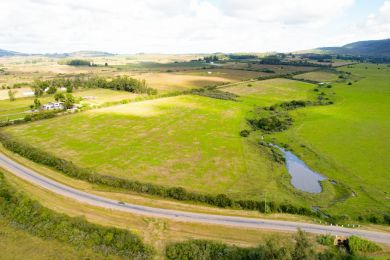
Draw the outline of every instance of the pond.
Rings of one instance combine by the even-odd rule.
[[[284,154],[286,161],[286,166],[288,171],[291,176],[291,184],[296,188],[302,191],[313,193],[319,193],[323,190],[319,182],[327,179],[324,176],[310,169],[306,164],[290,151],[284,149],[276,145],[271,145],[278,148]]]

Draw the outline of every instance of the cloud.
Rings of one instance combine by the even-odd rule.
[[[356,4],[354,0],[329,0],[325,1],[303,0],[276,0],[272,1],[260,0],[119,0],[112,1],[98,0],[14,0],[0,2],[0,48],[29,52],[58,52],[73,51],[82,49],[111,51],[117,53],[156,52],[181,53],[185,52],[248,51],[287,51],[321,46],[334,39],[342,37],[343,33],[335,35],[335,28],[344,27],[335,23],[339,17],[347,15],[349,8]],[[381,14],[377,14],[370,23],[383,25],[388,7],[384,6]]]
[[[383,5],[379,9],[378,13],[369,15],[365,24],[363,28],[366,32],[368,35],[369,33],[371,37],[376,38],[386,38],[390,36],[390,1],[385,1]]]

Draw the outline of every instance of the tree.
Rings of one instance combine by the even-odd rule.
[[[64,108],[67,109],[73,108],[74,105],[76,100],[75,99],[73,95],[68,93],[69,94],[66,94],[64,102]]]
[[[15,97],[16,91],[14,90],[10,90],[12,89],[8,90],[8,94],[10,102],[11,101],[15,101]]]
[[[316,259],[316,255],[313,248],[313,245],[309,240],[306,233],[300,229],[298,229],[298,231],[295,237],[296,242],[294,250],[292,255],[294,260],[312,260]]]
[[[34,102],[33,108],[38,109],[41,107],[41,103],[39,99],[37,97],[36,99],[35,97]]]
[[[39,80],[35,80],[32,86],[32,89],[34,92],[35,97],[39,97],[43,95],[45,89],[49,87],[49,83],[46,81]]]
[[[57,102],[60,101],[62,102],[65,101],[65,95],[62,93],[56,93],[54,96],[54,98]]]
[[[47,93],[49,94],[53,94],[57,92],[57,87],[52,85],[48,88]]]

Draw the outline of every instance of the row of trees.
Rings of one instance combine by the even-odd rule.
[[[138,93],[157,94],[157,90],[154,89],[147,86],[145,80],[140,80],[126,76],[119,76],[112,79],[108,79],[101,77],[96,76],[92,77],[86,77],[64,78],[59,78],[48,80],[35,80],[33,84],[32,83],[32,88],[36,97],[42,96],[45,92],[49,94],[54,94],[60,89],[66,89],[66,92],[71,93],[74,89],[85,88],[105,88],[115,90],[120,90],[134,93]]]
[[[44,207],[40,204],[19,193],[10,186],[6,182],[2,173],[0,173],[0,216],[8,221],[15,227],[26,231],[36,236],[46,239],[53,239],[67,243],[73,246],[92,249],[107,255],[117,255],[125,258],[138,259],[150,259],[153,253],[152,249],[145,245],[139,237],[127,230],[109,227],[105,227],[87,222],[84,218],[80,217],[72,218],[66,215],[57,213]]]

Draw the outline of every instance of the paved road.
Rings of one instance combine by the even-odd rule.
[[[166,218],[180,221],[222,225],[234,227],[240,227],[260,229],[264,229],[293,232],[300,228],[308,232],[317,234],[322,233],[328,233],[336,235],[345,235],[343,236],[357,235],[378,242],[390,244],[390,233],[367,231],[359,229],[353,229],[334,226],[329,226],[299,222],[272,220],[266,219],[238,217],[218,215],[195,213],[150,207],[125,203],[118,203],[118,201],[113,200],[88,193],[67,186],[45,177],[36,172],[25,167],[14,161],[0,153],[0,166],[17,176],[27,181],[50,191],[86,204],[143,215],[151,217]]]

